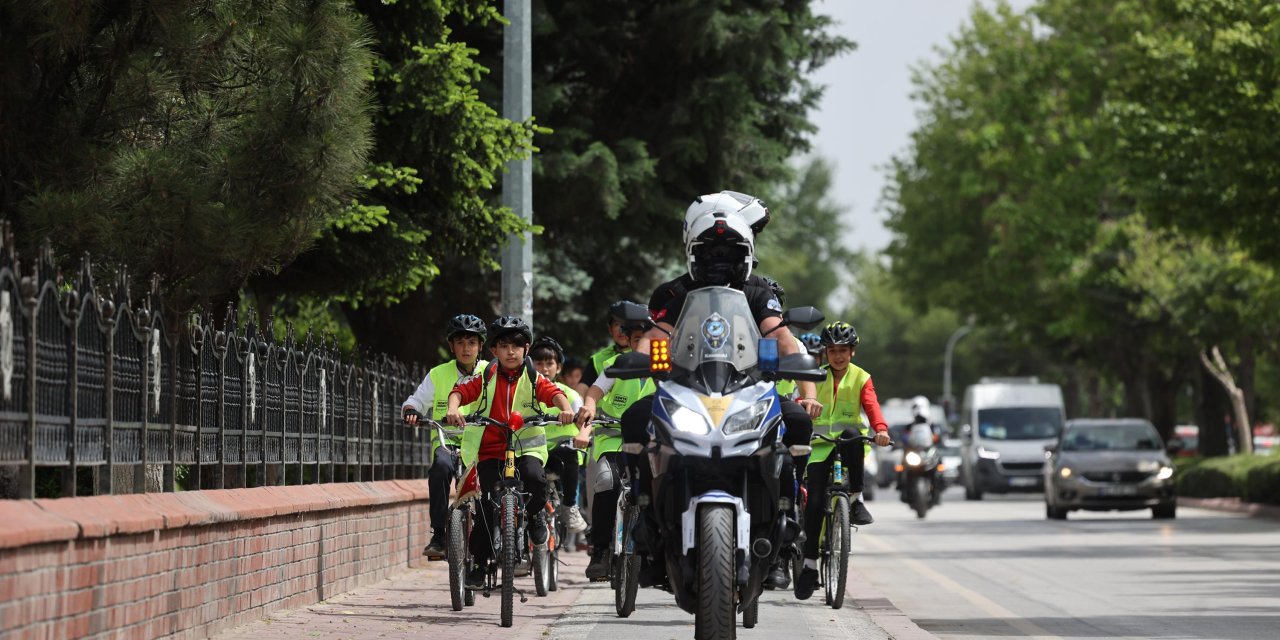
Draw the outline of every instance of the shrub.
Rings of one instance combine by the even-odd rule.
[[[1240,498],[1246,501],[1280,504],[1280,461],[1271,456],[1238,455],[1234,456],[1192,460],[1185,462],[1177,461],[1177,493],[1182,496],[1207,498],[1226,497]]]

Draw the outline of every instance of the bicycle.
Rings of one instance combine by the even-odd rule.
[[[820,552],[819,565],[820,579],[824,586],[826,604],[834,609],[842,608],[845,594],[852,529],[849,518],[850,508],[850,496],[845,487],[839,444],[874,443],[874,437],[861,435],[831,437],[815,433],[814,437],[835,445],[831,455],[836,456],[830,472],[830,479],[824,500],[823,525],[820,529]],[[802,498],[806,502],[810,498],[805,491]],[[802,504],[800,511],[805,511]]]
[[[614,530],[608,554],[609,579],[615,594],[615,611],[620,618],[627,618],[634,612],[638,588],[638,582],[641,560],[635,549],[635,533],[643,509],[648,506],[649,495],[639,492],[639,486],[632,482],[631,467],[627,462],[627,454],[624,450],[621,454],[617,471],[620,481],[620,487],[615,511]],[[619,426],[621,421],[606,415],[593,420],[591,424]]]
[[[465,572],[472,559],[468,543],[473,521],[472,499],[460,499],[450,506],[446,532],[449,540],[446,553],[450,587],[451,608],[455,611],[460,611],[466,606],[473,606],[475,602],[475,592],[465,588]],[[455,472],[455,484],[461,487],[464,471],[461,462],[461,453],[459,447],[449,444],[451,437],[461,438],[462,430],[448,428],[436,421],[427,418],[417,411],[408,411],[417,416],[418,424],[436,430],[441,444],[439,455],[452,455]]]
[[[468,425],[499,428],[506,432],[507,442],[502,477],[493,494],[486,498],[496,503],[499,527],[490,527],[494,554],[486,573],[486,583],[481,595],[488,598],[494,589],[499,589],[501,597],[500,627],[512,627],[513,621],[514,596],[519,594],[521,603],[527,603],[527,596],[513,585],[517,566],[527,552],[532,566],[536,590],[549,572],[548,562],[550,543],[550,527],[548,544],[534,546],[527,536],[524,507],[529,497],[516,473],[515,431],[508,424],[482,416],[471,416],[467,418]],[[552,420],[530,419],[524,422],[525,427],[550,425]]]
[[[547,595],[542,591],[553,592],[558,590],[559,564],[559,552],[566,548],[569,533],[560,515],[563,504],[562,494],[559,485],[560,477],[557,473],[547,472],[548,496],[548,530],[553,535],[548,544],[548,559],[546,571],[541,574],[546,585],[537,584],[539,596]],[[564,448],[577,451],[572,445],[571,437],[564,437],[555,442],[549,442],[553,450],[557,448]]]

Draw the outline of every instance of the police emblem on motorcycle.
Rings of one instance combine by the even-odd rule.
[[[714,313],[702,323],[702,335],[709,349],[714,350],[720,350],[725,344],[729,336],[731,328],[727,320],[717,313]]]

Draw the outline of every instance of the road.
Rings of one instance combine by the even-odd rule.
[[[887,490],[871,506],[877,521],[855,537],[856,565],[868,581],[923,628],[944,639],[995,638],[1155,638],[1280,639],[1280,521],[1181,508],[1175,521],[1151,521],[1150,512],[1104,513],[1073,512],[1068,521],[1046,521],[1040,496],[989,496],[981,502],[965,502],[959,489],[945,493],[943,505],[921,522]]]

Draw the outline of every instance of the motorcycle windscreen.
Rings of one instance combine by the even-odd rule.
[[[702,371],[718,381],[723,380],[722,384],[707,384],[711,391],[720,392],[730,378],[738,378],[754,369],[758,362],[758,344],[760,334],[744,292],[726,287],[706,287],[689,292],[672,336],[670,352],[673,369],[690,373]]]

